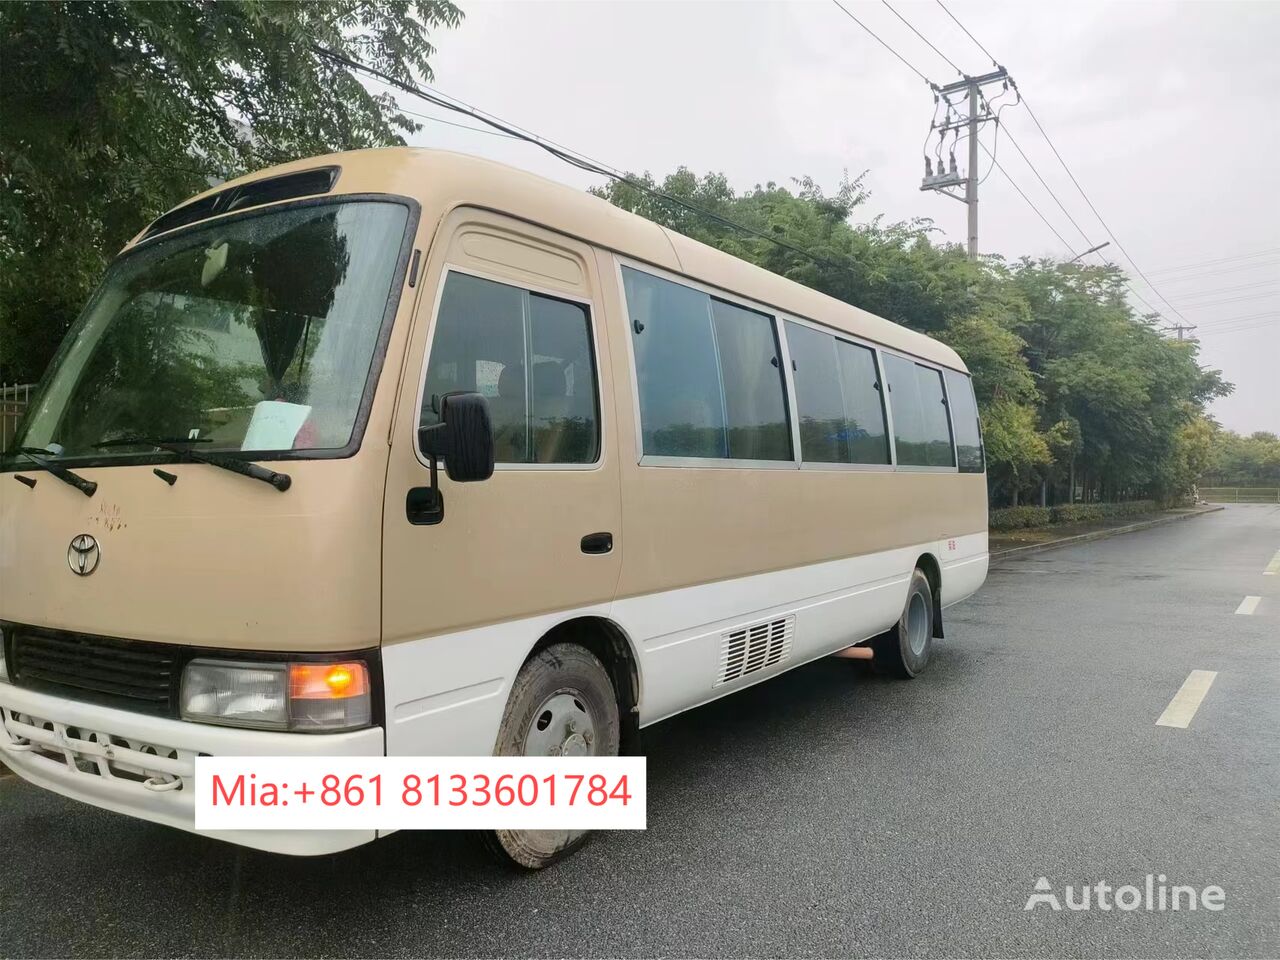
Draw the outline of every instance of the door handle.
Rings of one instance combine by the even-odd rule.
[[[596,555],[609,554],[613,548],[613,535],[609,532],[599,532],[583,536],[580,543],[581,551],[585,554]]]

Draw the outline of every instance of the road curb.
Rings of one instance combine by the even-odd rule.
[[[1124,526],[1091,532],[1045,542],[1006,549],[991,554],[990,561],[992,565],[1006,560],[1081,543],[1095,541],[1185,520],[1220,511],[1226,508],[1220,505],[1189,513],[1151,519]]]

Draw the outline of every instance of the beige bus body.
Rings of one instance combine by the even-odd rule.
[[[491,162],[447,153],[395,147],[299,161],[216,189],[326,165],[341,169],[328,197],[386,195],[410,201],[409,230],[394,308],[357,449],[348,456],[267,463],[293,476],[287,493],[199,463],[169,463],[174,484],[157,481],[150,464],[76,467],[99,487],[92,497],[22,464],[0,473],[0,622],[66,634],[233,651],[317,654],[380,650],[379,724],[325,736],[234,728],[135,713],[13,683],[0,683],[0,759],[34,783],[93,804],[192,830],[191,793],[112,775],[107,737],[138,768],[163,774],[157,784],[189,775],[195,754],[477,755],[491,753],[512,679],[547,634],[597,636],[614,654],[633,726],[642,727],[881,633],[900,617],[913,569],[927,570],[945,606],[969,596],[986,578],[986,476],[949,469],[804,463],[799,459],[767,462],[646,457],[640,435],[638,385],[622,269],[638,269],[774,318],[822,328],[850,341],[938,368],[965,371],[956,353],[937,342],[619,210],[601,199]],[[454,273],[480,278],[587,307],[598,380],[599,448],[594,463],[500,464],[487,482],[453,484],[440,472],[445,519],[429,526],[407,522],[406,494],[429,483],[430,470],[416,442],[429,353],[446,278]],[[723,657],[730,635],[761,624],[782,638],[767,667],[726,680]],[[295,853],[331,852],[371,840],[372,832],[228,835],[249,846]],[[68,543],[87,532],[101,550],[92,577],[68,570]],[[611,532],[611,552],[584,554],[583,536]],[[788,378],[788,409],[794,435],[795,389]],[[14,482],[15,471],[37,479],[35,488]]]

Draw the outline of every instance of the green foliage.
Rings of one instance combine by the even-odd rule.
[[[1005,531],[1044,526],[1051,522],[1051,509],[1046,507],[1026,506],[1015,506],[990,511],[989,526],[992,531]]]
[[[963,357],[973,376],[982,419],[993,502],[1013,502],[1045,491],[1048,500],[1166,499],[1185,494],[1211,459],[1204,454],[1203,409],[1208,400],[1231,391],[1218,372],[1199,367],[1194,342],[1175,342],[1161,336],[1147,319],[1134,315],[1125,298],[1125,276],[1119,269],[1023,259],[1013,265],[993,256],[971,263],[959,245],[936,245],[929,220],[892,224],[852,219],[867,197],[861,178],[845,179],[834,196],[828,197],[808,178],[794,182],[792,191],[771,183],[736,195],[723,175],[697,176],[683,167],[659,183],[647,174],[636,179],[813,254],[820,262],[673,207],[629,186],[616,184],[595,191],[615,204],[823,292],[945,341]]]
[[[1054,524],[1078,523],[1138,517],[1161,510],[1160,504],[1151,500],[1134,500],[1116,503],[1062,504],[1050,509],[1050,522]]]
[[[1157,512],[1161,509],[1160,504],[1152,500],[1133,500],[1113,503],[1063,504],[1052,507],[1020,506],[990,510],[989,526],[992,531],[1005,531],[1061,524],[1099,522],[1108,520],[1134,518]]]
[[[458,25],[462,14],[449,0],[329,0],[319,3],[237,0],[215,3],[191,1],[125,2],[16,2],[0,4],[0,348],[0,380],[36,380],[100,276],[108,258],[153,217],[213,183],[270,164],[331,151],[394,144],[418,127],[395,109],[391,96],[369,94],[351,71],[316,53],[313,43],[361,60],[399,79],[430,78],[431,30]]]
[[[1208,439],[1207,466],[1203,483],[1207,486],[1226,486],[1257,487],[1280,486],[1280,437],[1271,432],[1256,432],[1247,437],[1210,425]]]

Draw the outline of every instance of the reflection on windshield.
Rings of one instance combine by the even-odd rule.
[[[274,451],[343,448],[351,437],[380,328],[407,218],[405,207],[395,203],[349,202],[270,212],[192,230],[131,255],[114,267],[55,361],[55,367],[15,446],[42,447],[63,458],[134,455],[138,449],[98,447],[114,438],[142,436],[198,440],[205,451]]]

